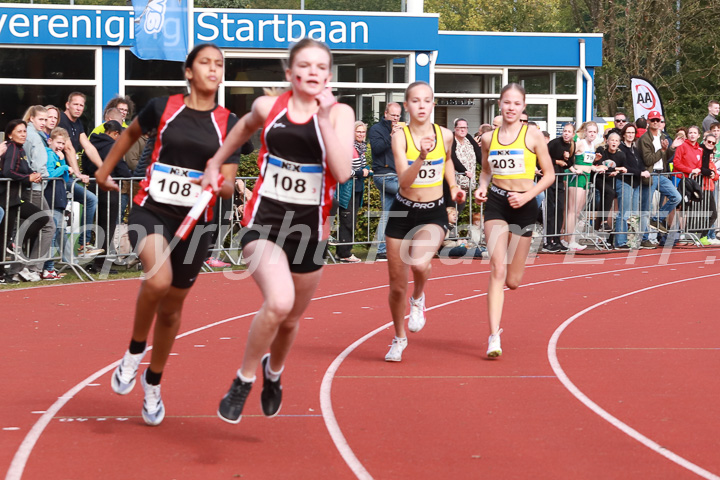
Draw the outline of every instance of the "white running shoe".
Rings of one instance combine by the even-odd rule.
[[[402,359],[402,353],[407,346],[408,343],[407,338],[402,338],[394,337],[389,351],[385,357],[385,361],[392,362],[400,362]]]
[[[502,351],[501,344],[500,335],[503,331],[501,328],[497,333],[489,336],[488,342],[488,346],[487,355],[492,358],[498,357],[502,355]]]
[[[580,245],[580,244],[576,242],[572,242],[568,244],[568,248],[572,251],[581,251],[587,248],[587,246],[585,245]]]
[[[141,377],[141,381],[145,394],[142,412],[142,416],[146,424],[153,426],[157,426],[163,421],[165,414],[164,405],[161,398],[161,385],[151,385],[146,383],[145,377],[144,373]]]
[[[131,354],[127,350],[120,363],[115,370],[111,379],[111,384],[112,388],[117,394],[124,395],[128,394],[133,389],[136,382],[136,377],[139,366],[145,353],[145,350],[140,354]]]
[[[409,332],[419,332],[424,326],[426,322],[425,315],[425,296],[424,294],[417,300],[410,296],[410,310],[408,326]]]

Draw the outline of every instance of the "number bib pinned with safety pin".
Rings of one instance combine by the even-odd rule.
[[[525,151],[521,149],[513,150],[493,150],[489,152],[488,159],[491,166],[491,170],[493,175],[507,176],[512,175],[520,175],[525,173]]]
[[[263,197],[270,198],[283,202],[304,205],[320,205],[322,197],[323,173],[323,165],[313,164],[302,164],[282,159],[268,154],[260,193]]]
[[[149,193],[155,202],[177,206],[188,207],[192,207],[202,192],[202,187],[198,184],[191,183],[191,180],[200,178],[204,173],[200,171],[156,162],[152,166],[152,171],[150,179]]]

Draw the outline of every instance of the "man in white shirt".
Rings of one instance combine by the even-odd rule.
[[[662,130],[665,124],[663,116],[658,111],[653,111],[648,114],[648,131],[639,139],[639,148],[645,165],[652,175],[647,198],[647,202],[642,202],[649,206],[653,193],[659,190],[661,195],[659,211],[657,217],[650,220],[650,225],[664,233],[668,232],[668,226],[672,224],[675,209],[681,200],[680,194],[666,174],[670,171],[668,165],[668,159],[672,157],[676,148],[682,144],[682,139],[676,139],[671,146],[667,138],[663,138]]]

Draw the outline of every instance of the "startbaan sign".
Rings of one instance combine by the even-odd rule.
[[[434,15],[409,16],[397,14],[337,14],[300,11],[215,10],[198,9],[194,11],[195,43],[212,42],[223,48],[286,48],[292,43],[306,36],[325,42],[332,48],[356,50],[436,50],[438,46],[438,17]],[[53,8],[5,4],[0,7],[0,43],[5,44],[131,46],[134,35],[133,28],[134,14],[130,8],[116,7],[102,7],[94,9],[61,6]]]

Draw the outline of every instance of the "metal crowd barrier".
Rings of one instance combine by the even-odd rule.
[[[568,181],[576,176],[571,173],[556,174],[555,183],[547,190],[543,206],[543,235],[545,244],[552,239],[562,239],[569,243],[573,238],[582,245],[591,245],[600,250],[613,248],[613,239],[617,236],[627,235],[627,243],[633,248],[640,248],[644,238],[652,242],[660,235],[667,235],[671,242],[678,240],[701,246],[701,239],[717,229],[718,192],[720,188],[717,179],[711,180],[694,175],[695,188],[691,188],[678,173],[652,173],[645,183],[630,174],[619,174],[612,176],[603,172],[591,173],[586,189],[581,194],[575,187],[571,192]],[[675,208],[671,208],[673,193],[665,195],[669,184],[681,199]],[[582,208],[572,209],[572,204],[580,204]],[[570,200],[576,194],[581,200]],[[696,198],[691,196],[697,188]],[[617,187],[625,180],[622,188]],[[663,230],[657,228],[662,224]],[[714,191],[709,190],[712,184]]]
[[[688,182],[679,173],[652,173],[647,186],[630,175],[622,174],[612,177],[604,173],[593,173],[583,193],[567,185],[573,174],[557,174],[555,182],[545,193],[542,210],[540,234],[545,244],[552,238],[574,239],[579,243],[601,250],[611,249],[613,238],[625,234],[629,245],[639,248],[645,235],[650,241],[660,235],[667,235],[669,241],[682,240],[700,246],[701,239],[717,229],[718,194],[720,187],[717,179],[711,180],[694,175],[690,177],[695,183]],[[127,218],[140,178],[116,179],[123,193],[101,191],[93,180],[86,186],[75,180],[67,187],[58,179],[48,179],[42,183],[48,192],[48,212],[57,223],[57,234],[51,248],[34,256],[24,244],[23,229],[31,219],[22,218],[17,210],[4,208],[9,204],[10,189],[6,187],[0,205],[5,211],[5,217],[0,225],[0,237],[5,244],[0,255],[0,266],[14,268],[31,263],[57,262],[57,270],[70,269],[82,280],[94,280],[97,273],[106,272],[115,265],[134,266],[138,262],[127,241]],[[238,266],[243,262],[240,241],[241,230],[240,223],[246,198],[237,193],[229,200],[218,199],[212,228],[216,231],[209,255]],[[379,243],[377,232],[382,213],[377,206],[384,191],[377,188],[372,176],[354,180],[364,182],[364,201],[357,218],[365,218],[362,231],[354,220],[350,241],[339,242],[336,227],[330,245],[366,245],[369,249]],[[660,212],[668,212],[667,197],[661,193],[669,185],[674,186],[681,198],[679,205],[669,210],[666,233],[658,229]],[[482,212],[482,207],[475,204],[471,190],[464,207],[471,222],[457,227],[460,232],[469,232],[473,213]],[[69,193],[66,209],[57,208],[55,194],[59,188],[80,192],[76,197]],[[89,243],[86,234],[90,235],[94,246],[106,250],[101,254],[89,256],[78,251],[81,243]],[[249,190],[255,185],[256,177],[238,177]],[[91,217],[88,211],[92,194],[97,198],[96,212]],[[631,180],[620,191],[617,187],[623,178]],[[388,176],[378,175],[382,188]],[[0,186],[9,184],[12,180],[0,178]],[[331,216],[330,222],[333,226],[337,220]],[[352,206],[357,193],[353,190]],[[41,243],[43,231],[36,242]],[[574,224],[573,232],[567,229]],[[204,269],[211,269],[206,263]]]

